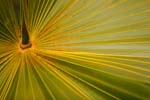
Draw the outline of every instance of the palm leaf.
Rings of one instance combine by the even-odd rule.
[[[150,81],[149,77],[150,73],[150,33],[149,29],[150,25],[150,16],[149,12],[150,8],[149,4],[150,4],[149,0],[0,0],[0,100],[111,100],[115,99],[130,100],[146,100],[150,99]],[[23,47],[23,38],[25,42],[32,44],[28,44]],[[24,37],[29,35],[29,39]]]

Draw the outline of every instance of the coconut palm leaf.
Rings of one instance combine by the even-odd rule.
[[[149,14],[150,6],[150,0],[0,0],[0,100],[114,100],[150,100],[150,31],[150,12]]]

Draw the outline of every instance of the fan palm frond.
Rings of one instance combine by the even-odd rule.
[[[150,12],[149,14],[150,6],[150,0],[0,0],[0,100],[114,100],[146,100],[150,99],[150,43]]]

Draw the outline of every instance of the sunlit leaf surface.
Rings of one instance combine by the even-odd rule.
[[[150,100],[150,25],[150,0],[0,0],[0,100],[117,100]],[[23,49],[20,47],[21,43],[23,23],[25,23],[32,45],[30,48]]]

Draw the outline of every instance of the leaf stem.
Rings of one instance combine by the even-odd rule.
[[[29,35],[27,29],[26,24],[25,26],[25,22],[23,22],[22,31],[22,41],[20,42],[22,42],[20,46],[22,49],[30,48],[32,45],[30,41]]]
[[[22,44],[25,45],[29,43],[29,36],[25,23],[23,23],[22,32]]]

